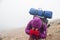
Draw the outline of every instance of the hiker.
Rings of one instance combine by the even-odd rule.
[[[30,29],[31,31],[32,27],[34,27],[33,30],[34,30],[32,33],[33,35],[30,36],[29,40],[35,40],[36,39],[36,35],[34,33],[35,30],[36,32],[36,28],[39,28],[37,29],[38,31],[38,35],[37,39],[39,40],[40,39],[46,39],[47,33],[46,29],[47,31],[47,27],[46,23],[43,23],[41,19],[37,16],[33,18],[28,24],[25,30],[25,31],[29,36],[30,34]]]
[[[51,27],[50,26],[50,24],[48,24],[48,22],[47,18],[51,19],[52,17],[52,11],[45,11],[38,9],[31,8],[29,12],[31,15],[34,15],[32,20],[28,23],[26,28],[25,31],[29,36],[29,40],[40,40],[38,39],[42,40],[41,39],[45,40],[47,35],[47,28]]]

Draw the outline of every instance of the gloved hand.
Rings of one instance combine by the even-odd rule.
[[[38,28],[36,28],[34,32],[34,34],[37,38],[38,37],[40,33]]]
[[[34,30],[31,29],[29,33],[30,33],[30,37],[31,36],[34,34]]]
[[[38,32],[40,31],[34,31],[34,35],[37,37],[38,37],[40,33]]]

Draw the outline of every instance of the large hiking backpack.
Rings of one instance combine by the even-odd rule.
[[[49,28],[50,24],[48,24],[48,19],[47,18],[51,19],[52,17],[52,11],[45,11],[37,9],[31,8],[29,12],[31,15],[35,15],[32,17],[39,16],[41,20],[47,24],[47,28],[48,26]]]

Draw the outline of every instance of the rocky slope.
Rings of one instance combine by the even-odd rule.
[[[19,29],[12,30],[6,33],[3,33],[1,37],[2,37],[2,40],[28,40],[28,35],[26,35],[24,31],[26,29],[24,28],[17,28]],[[47,32],[47,36],[46,40],[60,40],[60,19],[58,20],[57,20],[50,22],[51,26],[47,29],[48,34]]]

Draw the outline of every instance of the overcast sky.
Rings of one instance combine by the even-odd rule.
[[[13,29],[14,28],[25,27],[30,20],[32,19],[32,15],[29,14],[30,7],[31,8],[37,8],[35,9],[41,8],[43,10],[48,10],[53,12],[53,18],[49,20],[58,19],[60,18],[60,0],[0,0],[0,30]]]

